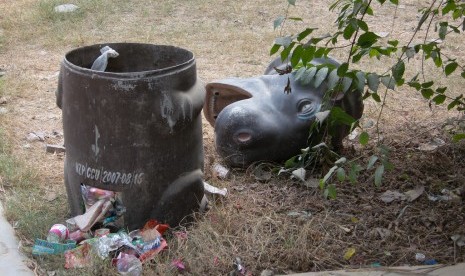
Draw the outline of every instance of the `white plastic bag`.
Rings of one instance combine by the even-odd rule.
[[[108,46],[104,47],[100,49],[101,54],[94,62],[91,68],[92,70],[104,72],[105,71],[108,64],[108,59],[111,58],[115,58],[119,56],[119,54],[113,49]]]

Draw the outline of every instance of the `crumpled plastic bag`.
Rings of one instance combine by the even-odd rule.
[[[120,275],[133,276],[140,276],[142,272],[142,264],[141,262],[136,256],[122,253],[120,253],[116,259],[116,263],[117,269]]]
[[[66,269],[75,268],[80,268],[87,267],[91,266],[92,262],[92,259],[90,251],[91,251],[91,245],[88,243],[84,243],[84,244],[74,249],[66,251],[65,254],[65,267]]]
[[[134,249],[137,250],[137,248],[131,243],[131,239],[127,233],[123,232],[117,232],[119,233],[112,234],[102,237],[100,237],[96,243],[97,254],[103,259],[104,259],[108,257],[110,252],[116,250],[122,246],[125,245]]]
[[[113,49],[108,46],[104,47],[100,49],[101,54],[94,62],[91,68],[92,70],[104,72],[105,71],[108,64],[108,59],[111,58],[115,58],[119,56],[119,53],[117,52]]]

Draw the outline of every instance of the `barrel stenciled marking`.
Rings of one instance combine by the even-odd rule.
[[[134,172],[130,173],[125,173],[116,171],[114,172],[105,170],[102,168],[98,169],[76,162],[75,165],[75,170],[78,175],[86,178],[87,179],[92,180],[99,181],[105,184],[124,185],[140,185],[143,181],[144,173],[138,173]]]

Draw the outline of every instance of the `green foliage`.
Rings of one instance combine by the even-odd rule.
[[[446,58],[442,52],[438,40],[415,44],[400,45],[398,40],[390,40],[384,45],[380,43],[378,35],[372,31],[365,19],[365,15],[374,16],[374,11],[371,6],[371,1],[355,0],[337,0],[330,5],[329,10],[338,12],[337,22],[337,30],[332,34],[328,34],[322,37],[311,37],[316,28],[307,28],[295,35],[290,35],[277,38],[270,52],[272,54],[277,53],[282,46],[281,56],[283,60],[291,56],[291,66],[295,68],[301,66],[307,69],[298,68],[297,79],[304,85],[312,84],[315,88],[326,81],[329,87],[343,93],[352,90],[362,91],[366,85],[373,93],[368,94],[376,101],[381,102],[378,92],[380,82],[388,89],[393,90],[405,84],[406,60],[410,59],[420,52],[425,60],[431,60],[435,66],[443,69],[444,74],[448,76],[461,69],[461,76],[465,79],[465,68],[454,59]],[[419,32],[426,22],[434,17],[444,16],[440,19],[446,19],[445,15],[452,14],[452,22],[446,20],[440,21],[435,28],[439,39],[444,40],[450,32],[462,33],[465,28],[465,3],[457,0],[447,0],[444,5],[434,5],[436,1],[427,8],[420,11],[421,15],[416,31],[410,41],[419,36]],[[338,79],[329,64],[323,65],[329,68],[324,70],[322,66],[312,69],[314,65],[309,62],[314,58],[327,57],[339,41],[341,37],[350,42],[349,59],[337,68]],[[423,87],[423,84],[435,84],[430,80],[421,80],[416,79],[407,83],[411,87],[422,86],[418,91],[427,99],[436,104],[448,103],[451,109],[465,110],[465,102],[463,98],[452,98],[432,87]],[[391,65],[386,73],[382,74],[350,69],[350,63],[356,63],[365,58],[376,58],[389,57],[398,53],[396,64]],[[282,25],[286,18],[278,17],[274,24],[275,28]],[[399,1],[390,0],[389,3],[397,5]],[[296,5],[295,1],[290,1],[288,5]],[[387,1],[377,1],[384,5]],[[429,31],[430,26],[427,26],[425,32]],[[452,24],[459,21],[459,24]]]
[[[359,137],[359,141],[361,145],[367,145],[369,140],[369,134],[366,132],[362,132]]]
[[[384,173],[384,165],[379,165],[381,166],[378,166],[375,172],[375,179],[374,181],[376,186],[379,187],[381,185],[382,177]]]
[[[464,140],[465,138],[465,133],[458,133],[460,134],[455,134],[453,137],[453,141],[456,142],[461,141],[459,140]]]
[[[449,91],[447,87],[438,86],[433,79],[428,79],[422,69],[409,81],[405,80],[406,70],[412,69],[408,61],[416,56],[421,57],[424,62],[430,62],[447,77],[458,75],[465,79],[465,67],[455,58],[443,53],[444,44],[450,32],[462,34],[465,30],[465,3],[460,0],[450,0],[425,2],[428,6],[419,11],[419,19],[414,32],[406,44],[396,39],[382,40],[378,34],[372,31],[366,17],[376,15],[371,1],[363,0],[334,0],[328,9],[337,13],[335,32],[321,36],[314,36],[315,27],[308,27],[296,34],[278,37],[270,50],[271,54],[279,53],[282,60],[289,59],[294,71],[295,80],[302,84],[317,87],[325,83],[329,90],[323,106],[330,111],[329,116],[325,117],[325,123],[318,126],[329,128],[324,133],[331,135],[331,127],[338,124],[348,125],[352,131],[359,123],[338,107],[332,106],[331,98],[353,91],[364,92],[364,99],[370,98],[381,104],[380,116],[385,102],[380,96],[381,91],[380,82],[384,87],[384,93],[389,93],[404,85],[412,87],[426,99],[437,105],[447,104],[447,109],[465,110],[465,100],[462,94],[458,96],[451,96],[453,91]],[[363,170],[374,170],[374,184],[380,187],[385,171],[393,167],[388,161],[387,150],[378,145],[377,154],[370,157],[366,169],[355,162],[345,160],[335,164],[320,181],[320,187],[324,192],[325,197],[333,198],[336,194],[334,180],[341,182],[348,180],[352,183],[356,182],[359,173]],[[395,57],[395,62],[386,66],[386,70],[382,73],[353,69],[353,65],[363,60],[374,58],[379,59]],[[331,51],[344,49],[341,45],[346,45],[347,59],[336,68],[331,64],[314,65],[310,61],[315,58],[326,58]],[[370,138],[366,131],[362,131],[359,137],[360,144],[365,146],[369,144]],[[376,0],[380,5],[399,5],[399,0]],[[292,18],[278,17],[274,23],[274,27],[282,26],[286,20]],[[303,167],[309,165],[302,160],[316,160],[311,158],[300,156],[299,165]],[[437,38],[432,40],[421,39],[431,33],[433,28]],[[464,134],[459,134],[454,137],[455,140],[465,139]],[[288,1],[288,8],[296,5],[296,1]],[[290,165],[296,165],[295,161],[286,163],[286,167]],[[414,44],[412,41],[424,41]],[[427,77],[435,78],[431,74]]]

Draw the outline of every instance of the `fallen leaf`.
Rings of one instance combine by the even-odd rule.
[[[395,191],[391,191],[389,190],[385,192],[379,197],[380,199],[381,200],[386,203],[390,203],[396,200],[400,200],[402,201],[407,199],[406,195],[405,195],[402,193]]]
[[[347,260],[351,259],[356,252],[356,249],[354,248],[348,248],[346,252],[343,257],[346,261]]]
[[[425,189],[423,185],[419,186],[418,185],[415,189],[411,190],[408,191],[404,193],[407,198],[408,201],[411,202],[415,200],[422,195]]]

